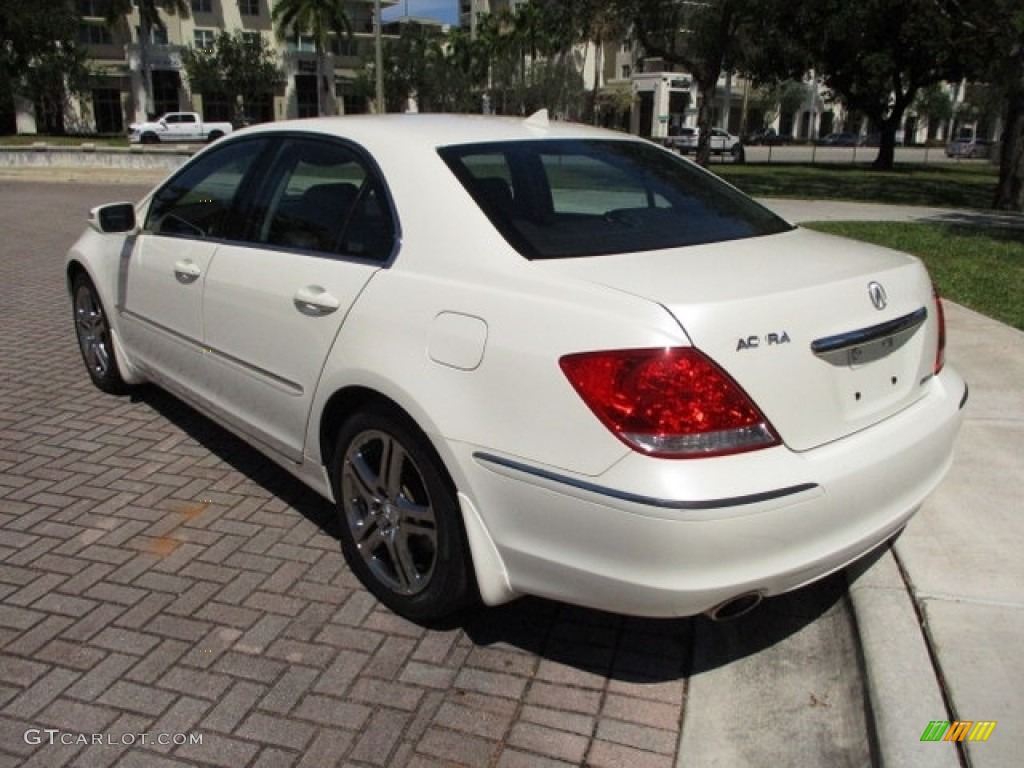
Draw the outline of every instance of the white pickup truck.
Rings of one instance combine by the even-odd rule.
[[[130,124],[130,143],[154,144],[158,143],[211,142],[233,131],[233,125],[228,122],[204,122],[199,114],[194,112],[172,112],[164,115],[155,121]]]
[[[712,128],[710,140],[710,153],[716,155],[730,154],[735,160],[742,162],[744,158],[744,151],[741,140],[725,131],[717,128]],[[681,127],[676,134],[665,138],[663,142],[666,147],[673,149],[684,155],[691,153],[696,153],[699,139],[699,128],[693,127]]]

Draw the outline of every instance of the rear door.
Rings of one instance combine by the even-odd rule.
[[[321,370],[349,310],[369,280],[391,256],[396,241],[394,219],[382,182],[372,163],[356,149],[340,142],[317,138],[292,137],[285,140],[245,215],[249,224],[243,242],[223,245],[218,251],[205,285],[205,341],[216,386],[212,400],[222,415],[252,437],[291,461],[300,461],[309,411]]]
[[[168,115],[167,119],[170,137],[179,141],[193,141],[199,138],[199,124],[195,115],[186,113]]]

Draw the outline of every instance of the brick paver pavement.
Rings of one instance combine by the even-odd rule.
[[[0,182],[0,709],[0,766],[36,767],[305,766],[672,766],[675,760],[693,623],[628,619],[532,599],[470,615],[458,626],[427,629],[402,620],[376,604],[345,568],[333,530],[332,507],[243,443],[159,390],[148,388],[119,399],[93,389],[80,363],[61,273],[63,253],[82,229],[87,206],[140,196],[143,188]]]

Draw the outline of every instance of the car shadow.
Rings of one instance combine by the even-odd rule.
[[[429,632],[462,632],[478,648],[508,648],[610,680],[651,684],[679,680],[752,656],[787,639],[832,612],[845,610],[846,581],[840,574],[794,592],[765,600],[750,613],[721,623],[702,616],[676,619],[649,619],[610,613],[529,596],[498,607],[474,607],[440,622],[420,625]],[[146,404],[217,457],[276,498],[283,501],[336,541],[339,537],[339,523],[333,505],[242,440],[170,394],[154,386],[142,386],[133,393],[132,402]]]
[[[339,522],[330,503],[247,443],[171,394],[153,385],[143,385],[132,392],[132,401],[146,404],[224,462],[275,497],[292,507],[334,539],[339,537]]]
[[[986,233],[991,236],[1013,241],[1020,241],[1024,236],[1024,215],[1016,212],[960,210],[940,213],[925,219],[926,221],[953,225],[958,228],[984,228],[996,231]]]
[[[547,659],[614,680],[655,683],[679,679],[709,671],[759,653],[791,637],[828,614],[846,610],[846,581],[840,574],[791,593],[766,599],[750,613],[727,621],[714,621],[704,616],[674,619],[653,619],[625,616],[529,597],[496,608],[480,609],[464,617],[460,626],[477,646],[509,645]]]

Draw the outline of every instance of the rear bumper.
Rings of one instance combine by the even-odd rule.
[[[826,576],[863,556],[897,533],[941,480],[951,464],[966,391],[965,382],[949,367],[930,383],[928,394],[907,410],[871,428],[812,451],[797,453],[782,447],[719,459],[672,461],[631,454],[600,477],[579,477],[467,446],[456,447],[470,494],[499,556],[511,590],[626,614],[665,617],[697,614],[733,597],[751,591],[773,596]]]

